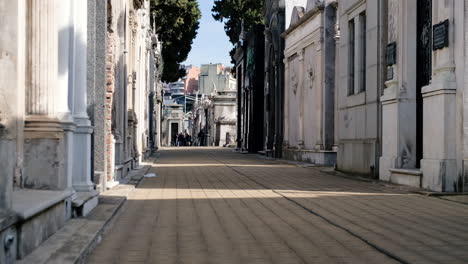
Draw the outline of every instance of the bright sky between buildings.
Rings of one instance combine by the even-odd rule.
[[[222,63],[228,66],[232,65],[229,53],[233,46],[230,42],[224,31],[224,24],[214,20],[211,14],[212,14],[211,10],[215,1],[211,0],[198,0],[202,16],[200,23],[200,27],[198,31],[198,34],[193,44],[192,49],[187,59],[183,64],[191,64],[200,67],[201,64],[216,63]]]

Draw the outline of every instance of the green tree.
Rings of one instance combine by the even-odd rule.
[[[212,15],[215,20],[222,22],[226,25],[224,26],[226,33],[230,40],[234,45],[239,41],[239,37],[242,29],[242,22],[244,25],[244,31],[248,32],[256,25],[264,23],[263,10],[264,4],[264,0],[215,0],[212,10],[213,14]],[[235,50],[231,50],[231,58],[235,51]]]
[[[164,65],[162,81],[167,82],[173,82],[186,75],[184,70],[180,68],[180,64],[186,60],[191,48],[194,38],[196,37],[199,26],[199,21],[201,17],[201,13],[198,4],[197,0],[151,0],[151,9],[156,26],[156,32],[163,43],[162,54]]]

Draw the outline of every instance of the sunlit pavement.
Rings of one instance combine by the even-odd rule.
[[[378,183],[364,182],[323,173],[314,168],[305,168],[285,163],[262,159],[255,156],[236,153],[229,149],[172,148],[161,151],[157,162],[151,170],[157,177],[144,179],[135,190],[117,217],[114,224],[88,259],[88,263],[330,263],[468,263],[468,205],[410,193]]]

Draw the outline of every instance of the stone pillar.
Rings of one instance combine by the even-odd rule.
[[[26,113],[28,117],[27,123],[45,123],[39,127],[43,127],[48,132],[47,128],[52,129],[49,131],[58,131],[57,126],[55,96],[57,92],[56,86],[57,82],[56,73],[57,73],[58,41],[56,11],[57,5],[55,0],[38,1],[28,0],[28,17],[29,19],[27,27],[28,35],[27,59],[28,71],[26,98]]]
[[[325,79],[324,81],[323,110],[324,108],[323,117],[323,136],[324,148],[327,150],[331,150],[334,144],[335,124],[335,64],[336,48],[335,31],[335,27],[337,16],[337,10],[335,5],[328,5],[325,9],[324,14],[325,18],[324,23],[324,52],[323,52],[325,59],[321,60],[325,62],[324,72],[323,75]]]
[[[290,98],[289,91],[289,63],[287,59],[288,58],[284,59],[285,71],[284,97],[285,97],[284,104],[284,118],[283,123],[284,121],[283,130],[283,139],[283,146],[284,144],[283,150],[285,150],[289,148],[289,102]]]
[[[106,144],[105,139],[106,132],[105,128],[106,122],[106,109],[105,105],[106,95],[106,52],[107,20],[107,1],[90,0],[88,4],[88,43],[92,43],[88,47],[88,60],[92,60],[88,64],[88,98],[93,98],[93,102],[88,102],[89,113],[92,113],[93,136],[92,147],[93,157],[94,183],[99,186],[101,191],[105,190],[106,182]]]
[[[28,188],[49,189],[67,189],[67,181],[64,169],[64,132],[58,119],[56,99],[57,91],[58,34],[57,25],[57,0],[48,0],[42,1],[28,0],[27,5],[27,56],[26,63],[28,67],[26,75],[26,108],[25,139],[24,186]]]
[[[463,190],[464,192],[468,192],[468,103],[464,103],[464,102],[468,102],[468,60],[465,59],[465,56],[463,56],[464,62],[464,71],[463,73],[465,77],[463,80],[464,81],[462,87],[463,94],[463,144],[460,144],[463,149],[462,166],[462,172],[464,185]],[[465,5],[463,9],[465,21],[464,22],[464,27],[465,31],[463,35],[464,39],[464,54],[468,54],[468,0],[464,0],[464,5]]]
[[[340,120],[339,111],[339,99],[340,91],[341,87],[339,87],[340,79],[340,45],[342,44],[341,39],[340,18],[339,13],[339,7],[337,2],[336,7],[336,12],[335,31],[334,29],[335,35],[334,37],[335,41],[335,73],[334,71],[335,77],[335,94],[334,92],[335,100],[334,108],[335,110],[335,118],[334,141],[333,150],[337,152],[338,151],[339,137],[339,124]]]
[[[437,24],[446,20],[449,22],[449,43],[447,47],[433,51],[432,56],[433,66],[431,84],[422,88],[423,100],[423,158],[421,161],[421,169],[423,173],[422,187],[437,191],[457,191],[458,180],[456,153],[457,144],[456,137],[458,128],[456,123],[457,113],[457,100],[456,102],[457,88],[455,54],[456,45],[454,16],[455,8],[455,1],[432,1],[432,20],[433,24]]]
[[[71,111],[73,98],[73,83],[70,81],[73,74],[70,62],[71,62],[72,58],[70,54],[72,50],[72,43],[70,38],[73,33],[73,16],[71,12],[73,5],[73,0],[62,0],[57,3],[59,12],[57,13],[58,33],[58,50],[59,54],[58,61],[57,98],[57,114],[64,130],[64,149],[65,167],[67,182],[67,188],[72,186],[73,164],[73,157],[74,153],[73,146],[73,136],[75,129],[75,125]]]
[[[94,187],[91,181],[91,141],[92,127],[87,112],[87,22],[87,12],[88,8],[87,1],[76,0],[73,2],[74,24],[73,47],[74,57],[74,84],[73,117],[76,124],[76,130],[74,136],[74,150],[73,173],[73,186],[76,191],[91,191]]]
[[[155,150],[160,149],[161,145],[161,108],[160,103],[158,97],[160,96],[156,96],[155,103],[155,134]],[[196,134],[196,132],[192,132],[192,136],[193,140],[195,140]],[[157,87],[157,89],[157,94],[159,91]],[[159,86],[159,84],[156,85]]]

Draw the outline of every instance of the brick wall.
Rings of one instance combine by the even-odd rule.
[[[187,94],[192,94],[196,93],[197,90],[198,92],[199,86],[199,82],[200,68],[193,66],[188,70],[187,74],[187,78],[186,78],[184,87]]]
[[[106,173],[106,177],[108,181],[112,180],[113,174],[113,160],[114,154],[112,128],[112,110],[113,98],[115,87],[115,33],[111,32],[107,32],[106,70],[106,86],[105,119],[105,141],[106,151],[106,164],[107,168]]]

